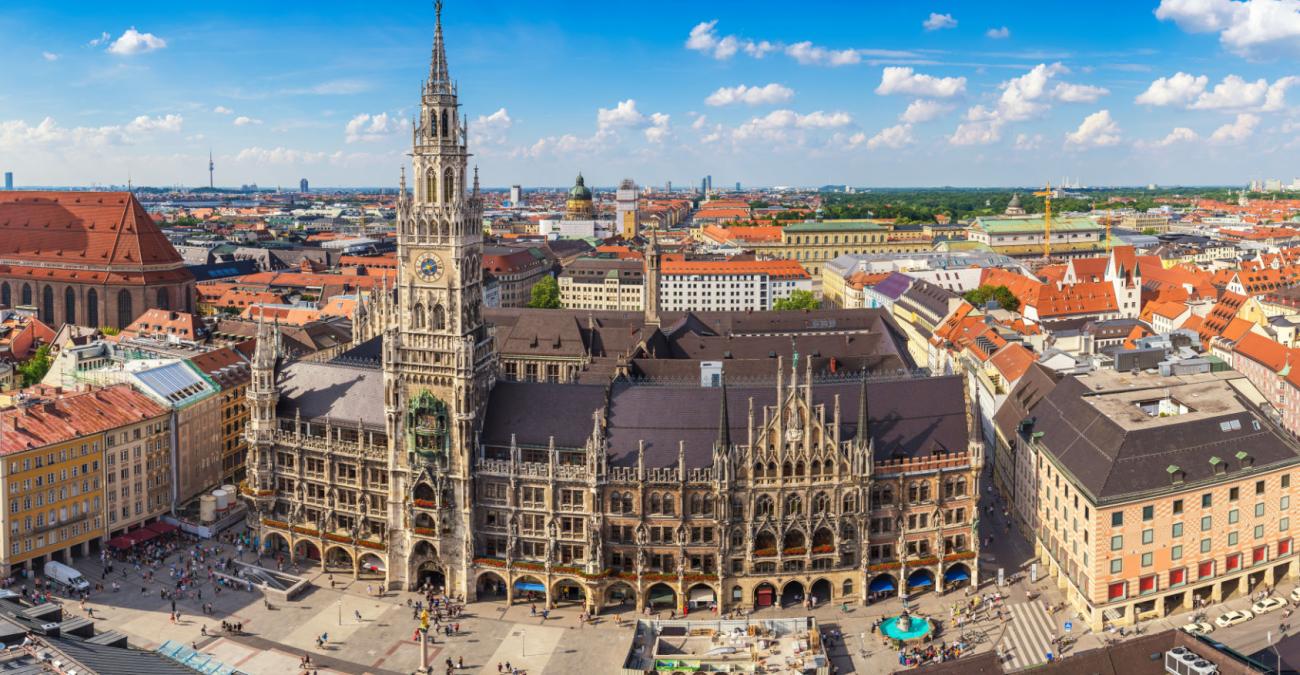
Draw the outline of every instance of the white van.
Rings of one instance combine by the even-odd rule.
[[[49,579],[77,592],[81,592],[90,590],[90,585],[78,571],[71,567],[56,561],[47,561],[44,567],[45,576]]]

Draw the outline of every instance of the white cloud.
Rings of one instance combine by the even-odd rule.
[[[235,157],[235,161],[261,164],[284,165],[309,164],[318,164],[327,158],[327,153],[302,151],[278,146],[270,149],[255,146],[240,150]]]
[[[721,87],[706,98],[705,103],[711,106],[723,106],[738,103],[742,103],[753,106],[774,104],[787,102],[793,97],[794,93],[792,89],[776,83],[771,83],[764,86],[754,86],[738,85],[734,87]]]
[[[1005,26],[997,28],[991,28],[986,31],[986,37],[993,39],[1005,39],[1010,37],[1010,30]]]
[[[958,125],[953,134],[949,136],[949,142],[954,145],[986,145],[1000,140],[1001,123],[988,119],[981,120],[969,120]]]
[[[697,115],[691,125],[692,129],[698,131],[703,129],[707,124],[707,117],[704,115]]]
[[[385,111],[374,115],[363,113],[355,116],[345,125],[345,139],[347,143],[378,141],[395,133],[406,126],[406,121],[396,116],[390,116]]]
[[[42,54],[43,59],[50,62],[56,61],[60,58],[58,54],[51,52],[45,50]]]
[[[644,134],[647,141],[656,144],[661,143],[667,138],[670,133],[669,125],[670,115],[663,113],[657,112],[650,115],[650,126],[644,130]]]
[[[950,110],[950,106],[933,100],[923,99],[918,99],[911,102],[899,119],[903,122],[909,124],[923,123],[934,119]]]
[[[1135,98],[1135,103],[1154,106],[1185,105],[1203,93],[1208,83],[1208,76],[1194,76],[1180,71],[1171,76],[1158,78],[1142,93]]]
[[[1271,85],[1263,78],[1250,83],[1237,75],[1228,75],[1210,91],[1203,92],[1189,107],[1195,109],[1222,110],[1249,110],[1272,111],[1281,109],[1285,104],[1285,94],[1287,89],[1299,79],[1295,77],[1281,77]]]
[[[513,125],[513,121],[506,108],[503,107],[489,115],[481,115],[471,122],[469,127],[471,135],[470,142],[474,145],[500,145],[505,143],[506,135]]]
[[[883,129],[865,142],[869,149],[887,148],[896,149],[912,144],[915,140],[911,133],[911,125],[904,123]]]
[[[1300,3],[1291,0],[1163,0],[1155,12],[1157,19],[1172,21],[1185,31],[1195,33],[1218,33],[1221,45],[1230,51],[1243,56],[1257,56],[1281,51],[1295,53],[1300,46]]]
[[[132,55],[145,53],[165,48],[167,44],[165,40],[150,33],[141,33],[131,26],[122,35],[111,43],[107,50],[110,53],[118,55]]]
[[[1194,141],[1198,139],[1198,135],[1191,129],[1187,127],[1175,127],[1167,136],[1152,145],[1159,147],[1165,147],[1179,143]]]
[[[1067,103],[1091,103],[1097,101],[1100,97],[1110,94],[1109,90],[1103,87],[1066,83],[1062,82],[1057,84],[1052,93],[1053,98]]]
[[[214,114],[229,115],[233,114],[234,111],[232,109],[219,105],[214,107],[212,111]]]
[[[1055,76],[1069,71],[1061,63],[1045,64],[1038,65],[1023,75],[1005,81],[999,85],[1002,92],[995,106],[991,108],[981,105],[972,106],[965,115],[965,119],[948,139],[952,145],[983,145],[1001,140],[1001,130],[1009,122],[1028,120],[1041,114],[1050,108],[1048,92],[1048,85]]]
[[[613,109],[599,108],[597,114],[597,122],[598,130],[603,132],[612,128],[627,127],[640,127],[646,123],[646,117],[637,110],[635,99],[628,99],[618,103]]]
[[[1209,138],[1210,142],[1218,144],[1229,144],[1244,141],[1252,135],[1260,120],[1259,116],[1249,113],[1241,113],[1236,116],[1235,120],[1216,129]]]
[[[1075,131],[1067,134],[1066,139],[1067,145],[1083,147],[1095,147],[1115,145],[1120,141],[1120,129],[1118,125],[1112,118],[1108,110],[1103,109],[1086,117]]]
[[[1040,147],[1044,139],[1041,134],[1037,134],[1031,135],[1023,133],[1017,135],[1014,144],[1015,149],[1020,150],[1035,150]]]
[[[815,45],[809,41],[804,41],[787,46],[785,49],[785,53],[802,65],[817,65],[840,66],[857,64],[861,62],[861,53],[855,49],[849,49],[835,50]]]
[[[852,117],[847,113],[838,111],[829,113],[821,111],[803,114],[787,109],[773,111],[762,117],[756,117],[736,128],[732,133],[733,140],[740,141],[759,139],[776,142],[797,141],[801,140],[802,136],[791,134],[795,132],[840,128],[852,124]]]
[[[949,29],[957,27],[958,23],[950,14],[931,13],[925,22],[923,22],[923,26],[926,31],[932,31],[945,29]]]
[[[112,36],[107,32],[102,32],[100,36],[87,42],[87,46],[96,47],[102,44],[107,44],[112,40]]]
[[[183,124],[183,116],[172,114],[153,117],[145,115],[138,116],[126,124],[95,127],[80,127],[68,128],[60,127],[53,118],[47,117],[34,126],[22,120],[0,121],[0,149],[13,151],[20,148],[33,149],[48,149],[62,146],[77,149],[95,149],[136,144],[157,134],[181,132]]]
[[[881,82],[875,90],[878,95],[899,94],[939,98],[946,98],[958,95],[965,91],[966,77],[938,77],[914,72],[911,67],[887,67],[883,69]]]
[[[253,118],[246,116],[239,116],[234,119],[233,124],[236,126],[245,126],[258,125],[262,124],[262,120]]]
[[[323,82],[309,87],[286,89],[281,93],[295,95],[351,95],[365,92],[372,88],[370,84],[361,80],[342,79]]]
[[[717,20],[700,23],[693,27],[685,43],[686,48],[704,53],[711,53],[715,59],[724,60],[731,58],[739,51],[743,51],[748,55],[755,58],[762,58],[767,54],[778,50],[780,46],[771,42],[750,40],[731,35],[720,37],[716,31]]]

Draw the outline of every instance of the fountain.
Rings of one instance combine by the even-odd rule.
[[[887,637],[905,643],[924,639],[934,631],[934,625],[928,618],[912,616],[905,608],[900,615],[885,619],[881,625],[881,632]]]

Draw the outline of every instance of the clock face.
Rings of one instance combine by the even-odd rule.
[[[424,281],[435,281],[440,277],[443,271],[443,267],[442,262],[436,254],[429,253],[421,256],[416,262],[416,272]]]

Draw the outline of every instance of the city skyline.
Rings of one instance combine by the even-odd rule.
[[[594,185],[613,186],[626,175],[643,184],[688,186],[710,173],[720,185],[1002,186],[1034,184],[1067,175],[1085,184],[1241,184],[1252,178],[1294,175],[1285,160],[1300,128],[1287,58],[1300,46],[1299,16],[1279,4],[1226,1],[1201,5],[1168,0],[1131,7],[1069,7],[1068,45],[1059,24],[1008,4],[835,8],[792,15],[776,2],[745,11],[671,4],[652,14],[616,5],[579,17],[561,6],[450,3],[443,18],[455,34],[447,53],[461,80],[473,151],[486,185],[566,185],[580,169]],[[144,4],[127,18],[58,6],[0,11],[0,32],[13,47],[3,89],[23,96],[0,95],[0,155],[20,186],[98,184],[207,185],[207,152],[214,153],[217,186],[262,185],[379,186],[395,185],[410,133],[411,97],[424,77],[434,17],[430,3],[412,2],[378,15],[345,4],[269,10],[249,3],[210,10]]]

